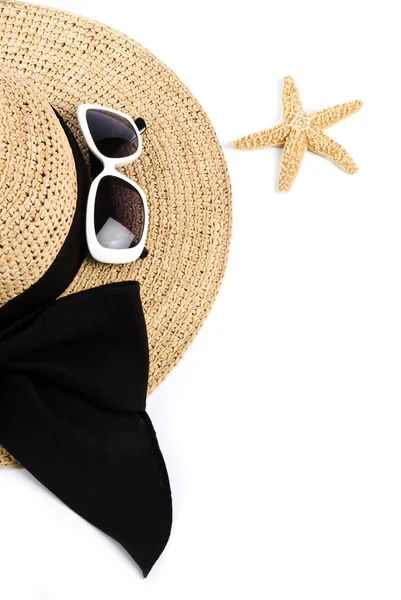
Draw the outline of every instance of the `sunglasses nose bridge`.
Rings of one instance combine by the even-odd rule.
[[[128,157],[121,159],[116,159],[101,155],[101,158],[91,150],[89,150],[90,167],[90,171],[91,179],[93,180],[102,172],[112,174],[113,171],[118,173],[118,169],[120,169],[133,162],[132,157]]]

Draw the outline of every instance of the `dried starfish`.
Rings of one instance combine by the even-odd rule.
[[[274,146],[284,146],[279,182],[279,192],[285,192],[289,191],[299,170],[303,157],[308,149],[331,160],[349,174],[357,173],[358,168],[351,156],[342,146],[325,134],[323,130],[337,123],[358,111],[362,106],[362,102],[358,100],[341,104],[309,114],[305,114],[300,98],[298,90],[292,77],[288,76],[284,80],[282,95],[283,112],[284,122],[276,127],[258,132],[239,139],[234,142],[234,147],[240,149],[256,149]]]

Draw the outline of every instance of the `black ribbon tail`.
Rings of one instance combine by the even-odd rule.
[[[79,293],[57,301],[47,308],[17,324],[0,336],[0,377],[2,392],[2,416],[0,424],[0,443],[45,486],[78,514],[119,542],[140,566],[145,577],[161,554],[169,538],[172,520],[171,492],[166,468],[151,421],[146,411],[146,392],[148,377],[148,353],[146,329],[137,282],[110,285]]]

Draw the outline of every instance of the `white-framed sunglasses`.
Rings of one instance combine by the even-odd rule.
[[[128,115],[122,112],[96,104],[80,104],[77,110],[79,125],[90,151],[101,163],[103,167],[100,173],[93,179],[89,192],[86,219],[86,234],[89,251],[93,258],[100,262],[117,264],[133,262],[146,252],[145,246],[148,224],[148,211],[145,193],[137,184],[117,171],[117,168],[125,166],[137,158],[142,150],[141,132],[147,127],[142,119],[134,120]]]

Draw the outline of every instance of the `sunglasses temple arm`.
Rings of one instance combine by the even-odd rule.
[[[136,120],[135,118],[135,123],[141,135],[146,132],[146,124],[143,118],[137,118]]]

